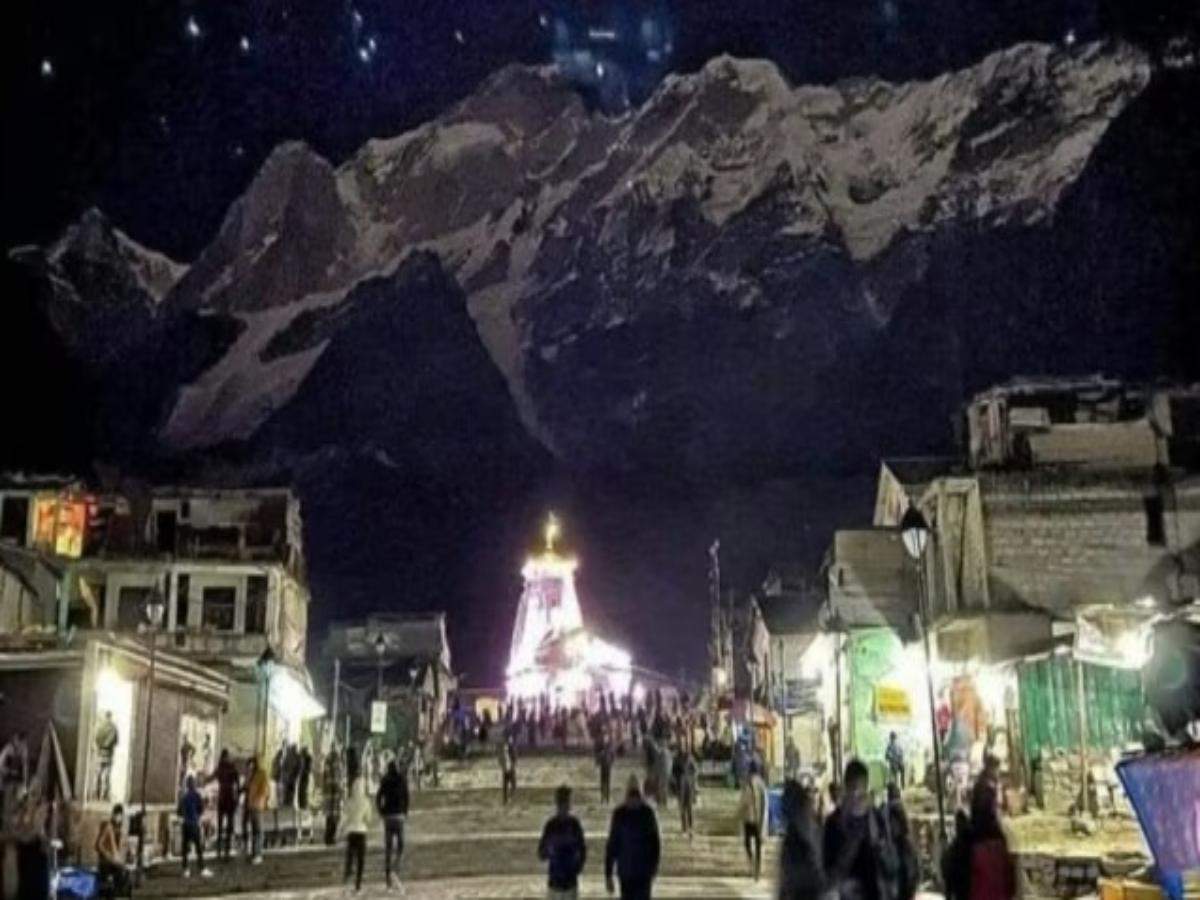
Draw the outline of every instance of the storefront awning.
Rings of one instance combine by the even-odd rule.
[[[289,718],[309,719],[323,717],[326,709],[301,679],[288,668],[280,667],[273,672],[270,678],[270,703],[279,713]]]

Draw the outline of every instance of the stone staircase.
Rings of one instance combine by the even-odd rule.
[[[491,756],[442,763],[439,788],[412,792],[402,873],[407,881],[485,876],[539,876],[545,867],[536,857],[536,844],[543,823],[553,810],[553,789],[564,783],[573,787],[573,807],[588,836],[588,872],[596,875],[602,871],[605,837],[612,808],[600,802],[597,771],[589,756],[559,754],[522,757],[519,764],[517,795],[507,806],[502,804],[498,766]],[[215,876],[210,879],[182,879],[178,860],[156,865],[138,892],[139,897],[186,897],[339,885],[344,848],[309,845],[268,851],[263,864],[254,867],[242,861],[210,864]],[[728,788],[704,785],[701,790],[694,838],[681,834],[676,804],[658,812],[664,851],[661,872],[664,877],[718,878],[748,874],[736,813],[737,794]],[[379,882],[384,875],[380,834],[370,834],[364,878]],[[619,760],[613,771],[613,800],[619,801],[627,777],[641,770],[632,760]],[[775,841],[764,842],[764,876],[773,875],[777,863]]]

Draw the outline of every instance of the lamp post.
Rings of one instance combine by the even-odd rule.
[[[152,716],[156,669],[156,635],[164,617],[166,605],[161,590],[156,586],[145,601],[144,611],[147,621],[145,629],[149,637],[149,670],[140,790],[141,794],[140,826],[138,835],[137,858],[137,869],[139,880],[144,870],[144,848],[147,825],[147,785],[150,756],[150,738],[152,730]]]
[[[256,710],[256,723],[255,751],[260,758],[265,754],[269,715],[269,705],[270,685],[275,663],[275,655],[271,647],[267,646],[256,662],[255,667],[258,672],[261,695]]]
[[[946,832],[944,786],[941,762],[941,752],[936,717],[936,707],[932,673],[931,651],[929,637],[929,610],[924,568],[924,556],[927,548],[930,529],[924,517],[916,507],[910,504],[900,523],[902,540],[906,551],[915,564],[917,573],[919,602],[919,610],[916,616],[922,636],[931,727],[935,775],[936,794],[938,806],[938,837],[941,844],[945,844]]]

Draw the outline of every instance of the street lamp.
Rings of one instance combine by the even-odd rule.
[[[915,564],[918,582],[919,608],[916,618],[922,638],[926,671],[926,677],[932,736],[936,792],[938,807],[939,840],[943,846],[946,840],[945,802],[940,745],[936,719],[936,706],[932,675],[932,666],[929,636],[929,614],[924,565],[924,555],[927,548],[930,530],[927,521],[918,509],[910,503],[900,522],[901,537],[906,551]]]
[[[377,690],[376,695],[377,699],[382,699],[383,675],[383,659],[387,648],[387,644],[384,636],[381,631],[377,636],[374,642],[374,646],[377,657]]]
[[[137,866],[139,881],[144,868],[144,847],[147,824],[147,784],[150,754],[150,738],[152,731],[152,715],[156,668],[156,635],[163,621],[166,606],[161,590],[155,585],[145,602],[144,611],[147,622],[145,629],[149,637],[149,673],[140,789],[141,793],[141,806],[137,853]]]
[[[266,740],[268,728],[270,684],[276,661],[275,655],[271,647],[267,646],[256,662],[255,665],[262,694],[256,709],[256,731],[255,746],[256,752],[260,757],[265,754]]]

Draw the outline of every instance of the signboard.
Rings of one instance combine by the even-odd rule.
[[[382,734],[386,732],[387,728],[387,722],[388,704],[383,701],[373,701],[371,705],[371,715],[370,730],[372,734]]]
[[[783,707],[788,713],[799,714],[821,713],[820,694],[822,681],[819,676],[814,678],[808,678],[786,679],[784,683],[784,700]]]
[[[875,703],[877,716],[882,720],[900,720],[907,721],[911,719],[912,713],[910,699],[907,691],[903,688],[887,685],[876,685],[875,690]]]

